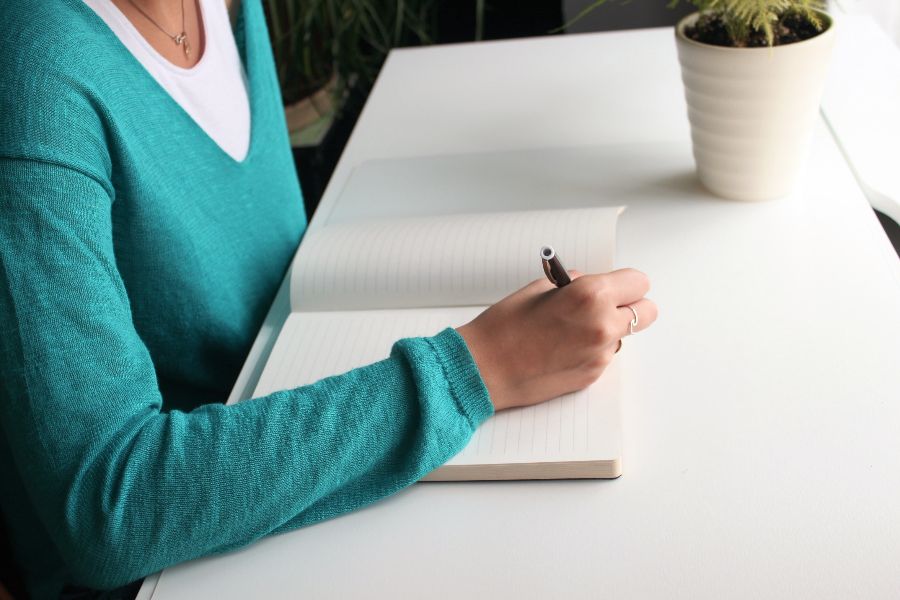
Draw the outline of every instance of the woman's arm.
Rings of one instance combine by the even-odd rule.
[[[262,536],[338,515],[382,498],[421,478],[461,449],[477,425],[493,412],[488,395],[462,339],[451,329],[433,338],[401,340],[387,360],[315,384],[230,406],[208,404],[190,413],[164,412],[151,357],[132,324],[128,300],[113,254],[110,187],[100,176],[58,161],[0,157],[0,259],[3,281],[0,285],[0,379],[4,385],[0,421],[31,499],[78,583],[101,588],[119,585],[178,562],[244,545]]]
[[[3,279],[0,294],[0,378],[4,385],[0,421],[33,504],[79,584],[111,588],[182,561],[244,545],[260,537],[333,517],[382,498],[421,478],[462,449],[476,427],[494,411],[485,386],[463,339],[467,340],[498,408],[538,402],[587,385],[599,376],[626,331],[631,312],[617,306],[640,301],[643,328],[655,319],[655,305],[642,298],[647,279],[633,270],[579,278],[564,289],[550,290],[548,281],[536,282],[502,301],[457,332],[449,329],[434,337],[400,340],[387,360],[318,383],[229,406],[210,404],[189,412],[164,412],[151,357],[133,326],[126,292],[113,257],[110,187],[102,176],[50,158],[43,160],[0,157],[0,257]]]

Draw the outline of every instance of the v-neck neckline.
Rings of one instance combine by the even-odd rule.
[[[206,144],[213,146],[215,151],[236,167],[247,164],[253,156],[257,145],[259,112],[257,96],[255,89],[258,77],[256,65],[252,63],[256,56],[252,52],[246,24],[249,0],[241,0],[240,12],[231,31],[235,38],[235,42],[246,76],[248,101],[250,113],[250,131],[249,144],[246,155],[239,161],[223,149],[153,76],[125,45],[103,19],[89,6],[82,0],[70,0],[81,6],[101,29],[127,56],[127,60],[136,68],[165,99],[164,101],[173,105],[175,110],[188,125],[200,134]],[[208,43],[200,62],[190,69],[183,69],[169,62],[173,68],[183,70],[189,75],[191,70],[198,67],[205,57],[209,47]],[[243,30],[243,50],[238,42],[235,32],[239,28]],[[126,24],[134,29],[134,33],[139,36],[144,43],[149,44],[130,22]],[[207,21],[205,10],[201,7],[204,14],[204,35],[208,33]],[[167,60],[160,55],[161,60]]]

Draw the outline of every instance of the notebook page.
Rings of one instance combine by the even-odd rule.
[[[465,324],[485,307],[456,307],[425,309],[292,313],[286,321],[255,391],[256,398],[278,390],[304,385],[387,357],[394,342],[404,337],[433,335],[446,327]],[[587,389],[534,406],[503,411],[486,421],[475,433],[469,443],[448,465],[500,464],[577,461],[620,458],[621,442],[617,368],[613,365],[596,384]]]
[[[613,269],[616,222],[620,207],[605,207],[459,215],[381,220],[331,225],[309,233],[303,241],[293,263],[291,279],[291,303],[293,311],[350,310],[477,305],[489,305],[535,279],[543,276],[538,251],[543,244],[553,245],[567,268],[590,272],[604,272]]]

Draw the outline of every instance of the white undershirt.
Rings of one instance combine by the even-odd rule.
[[[205,36],[205,47],[201,59],[194,67],[187,69],[174,65],[157,52],[117,7],[109,0],[84,0],[106,23],[126,47],[152,76],[220,148],[237,161],[243,161],[249,149],[251,128],[246,76],[237,49],[224,0],[198,0]]]

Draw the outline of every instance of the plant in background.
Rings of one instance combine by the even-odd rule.
[[[430,44],[435,41],[440,0],[265,0],[264,4],[270,31],[270,36],[292,144],[296,147],[310,147],[320,144],[349,97],[351,89],[358,98],[366,97],[389,51],[395,47]],[[475,39],[481,39],[485,0],[475,0]]]
[[[824,9],[824,0],[687,0],[701,12],[699,20],[685,33],[692,39],[714,45],[738,47],[751,47],[765,45],[774,46],[810,38],[821,32],[824,27],[819,11]],[[563,27],[567,27],[602,5],[609,0],[595,0]],[[671,0],[668,5],[671,9],[678,5],[679,0]]]
[[[436,0],[267,0],[265,6],[270,28],[271,40],[284,102],[288,105],[311,95],[335,79],[345,85],[357,83],[366,89],[371,86],[384,59],[391,48],[404,45],[431,43],[435,27]]]
[[[435,0],[267,0],[266,5],[270,36],[285,104],[290,104],[310,95],[336,77],[345,84],[357,82],[364,87],[370,87],[390,49],[402,45],[431,43],[434,29]]]
[[[701,11],[701,16],[691,30],[685,32],[694,40],[717,45],[739,47],[751,47],[780,45],[810,38],[822,31],[824,24],[817,10],[824,10],[823,0],[688,0]],[[674,0],[671,7],[679,0]]]
[[[439,0],[266,0],[265,7],[270,29],[270,35],[285,105],[306,97],[325,86],[335,77],[345,84],[358,84],[364,91],[371,87],[384,60],[392,48],[413,45],[426,45],[435,42]],[[482,38],[485,0],[475,0],[476,41]]]

